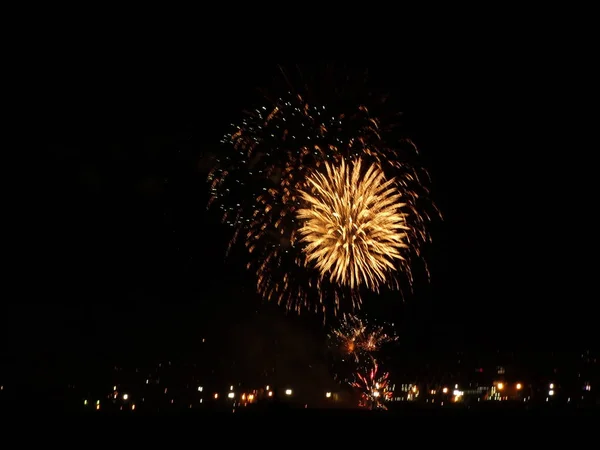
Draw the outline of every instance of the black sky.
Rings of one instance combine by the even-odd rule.
[[[203,66],[157,70],[89,66],[57,71],[43,81],[37,101],[44,152],[44,171],[36,175],[35,232],[31,239],[32,253],[21,293],[8,302],[8,352],[21,358],[108,359],[134,354],[172,357],[192,353],[201,336],[225,332],[240,321],[249,322],[262,304],[253,294],[252,281],[239,261],[223,261],[226,236],[215,217],[206,214],[205,155],[214,150],[223,130],[257,97],[256,87],[268,87],[277,72],[273,64],[240,65],[208,63]],[[432,273],[431,285],[420,283],[405,303],[387,298],[373,313],[386,315],[398,325],[406,349],[429,352],[442,349],[539,348],[590,345],[593,332],[585,279],[589,273],[582,249],[574,244],[573,229],[586,229],[581,188],[569,167],[575,167],[577,128],[587,128],[582,112],[574,108],[573,82],[553,87],[535,72],[490,66],[473,70],[459,67],[417,82],[398,62],[370,66],[372,81],[391,93],[391,101],[402,112],[405,133],[417,143],[434,180],[432,194],[445,218],[432,226],[434,242],[427,251]],[[319,319],[302,318],[310,335],[319,337]]]

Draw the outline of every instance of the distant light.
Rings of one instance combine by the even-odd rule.
[[[123,400],[128,400],[128,394],[123,394]]]
[[[330,393],[332,392],[327,392],[326,394],[326,398],[330,398],[332,394]]]
[[[554,384],[552,383],[550,383],[549,387],[550,389],[554,389]]]
[[[413,386],[412,390],[415,394],[417,391],[417,387],[415,386]]]
[[[117,390],[117,386],[113,386],[113,390],[116,391]]]
[[[269,390],[268,395],[270,398],[273,394],[273,392],[271,391],[270,392]]]
[[[504,385],[501,381],[497,386],[498,390],[502,390],[504,387]]]
[[[442,390],[442,391],[445,395],[448,391],[448,388],[446,387],[445,386]]]
[[[373,395],[375,396],[373,397],[379,397],[380,395],[379,391],[374,391]]]
[[[292,391],[291,389],[287,389],[285,392],[285,394],[289,396],[292,395]]]
[[[455,389],[458,389],[458,384],[455,384]]]
[[[554,394],[554,390],[549,390],[548,394],[551,396],[555,395]]]
[[[86,400],[84,400],[84,405],[87,405],[88,403],[88,401]]]
[[[214,396],[215,399],[219,398],[218,397],[218,393],[215,393]]]
[[[267,392],[269,390],[270,388],[270,387],[268,384],[266,387]]]
[[[100,409],[100,405],[98,403],[96,406],[96,410],[99,410]]]
[[[131,409],[134,410],[135,410],[136,406],[137,405],[133,404],[132,405]]]
[[[100,404],[100,400],[97,400],[96,405],[99,405]]]
[[[232,384],[230,387],[230,391],[233,391],[234,387]]]
[[[516,388],[518,390],[520,390],[522,387],[521,383],[517,383]]]
[[[243,395],[242,393],[241,400],[245,400],[246,398],[246,394],[244,393]]]
[[[230,399],[234,398],[234,394],[235,393],[231,392],[228,394],[228,398],[232,398]]]
[[[249,394],[248,396],[248,400],[251,401],[254,399],[254,395],[253,394]]]
[[[203,387],[201,386],[198,387],[198,392],[202,392],[203,391]]]

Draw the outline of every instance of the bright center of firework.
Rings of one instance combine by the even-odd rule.
[[[371,165],[364,173],[359,159],[349,166],[343,161],[338,165],[325,164],[325,173],[315,172],[308,178],[308,190],[299,192],[308,206],[298,211],[297,216],[302,224],[299,231],[306,246],[304,250],[309,263],[313,262],[323,278],[329,274],[330,281],[353,288],[363,285],[374,290],[386,282],[386,274],[397,269],[393,261],[403,259],[400,250],[407,247],[406,238],[406,214],[402,211],[405,204],[401,202],[401,195],[393,180],[387,180],[379,165]]]

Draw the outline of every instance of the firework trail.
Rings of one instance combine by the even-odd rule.
[[[334,102],[329,106],[309,102],[306,95],[290,91],[267,104],[246,112],[243,120],[223,138],[224,149],[215,159],[215,164],[208,177],[211,195],[209,206],[220,209],[223,223],[233,230],[228,252],[236,242],[243,242],[249,254],[248,269],[256,272],[257,290],[263,298],[275,301],[289,309],[299,311],[304,308],[321,312],[360,308],[361,284],[340,284],[338,278],[326,278],[316,269],[307,266],[306,254],[302,250],[305,244],[300,238],[297,213],[305,202],[300,191],[307,193],[307,178],[328,164],[334,167],[347,160],[360,157],[367,168],[374,164],[394,177],[396,188],[401,192],[406,228],[403,243],[409,247],[401,266],[408,267],[412,257],[420,258],[420,246],[429,240],[425,225],[430,219],[422,205],[431,205],[426,187],[427,173],[416,164],[417,148],[407,139],[390,146],[384,139],[387,128],[361,104],[349,106],[343,102]],[[383,281],[373,272],[370,285],[376,286]],[[412,274],[406,271],[408,285],[412,286]]]

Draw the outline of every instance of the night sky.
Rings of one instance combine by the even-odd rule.
[[[241,259],[223,257],[228,235],[215,214],[207,214],[206,155],[216,151],[218,140],[242,110],[260,100],[256,87],[270,88],[277,73],[276,65],[207,64],[203,66],[153,70],[90,65],[54,73],[43,82],[37,100],[45,163],[37,178],[29,252],[21,291],[8,301],[6,350],[10,361],[33,361],[40,367],[59,364],[75,366],[93,361],[193,358],[202,337],[219,342],[225,359],[241,328],[247,336],[284,328],[319,347],[323,333],[320,318],[287,316],[275,306],[262,304]],[[594,295],[584,286],[589,273],[586,247],[575,243],[588,229],[578,176],[566,167],[577,167],[582,146],[574,141],[589,122],[571,107],[571,91],[539,78],[537,73],[490,66],[474,70],[458,67],[416,81],[409,69],[396,62],[370,66],[371,82],[390,93],[390,106],[402,112],[402,130],[417,143],[433,180],[432,195],[445,217],[431,227],[434,241],[427,249],[432,283],[417,282],[414,296],[371,299],[369,313],[396,323],[404,352],[425,355],[457,350],[491,352],[499,348],[528,350],[590,346],[593,319],[589,304]]]

